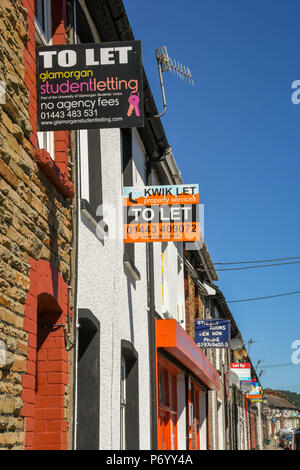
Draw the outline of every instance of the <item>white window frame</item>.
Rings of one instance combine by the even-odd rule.
[[[216,369],[219,370],[220,370],[220,349],[218,348],[215,349],[216,353]]]
[[[43,2],[44,8],[44,15],[45,30],[44,32],[36,16],[35,17],[35,34],[36,44],[43,45],[52,45],[52,19],[51,4],[51,0],[38,0]],[[40,149],[44,149],[47,150],[53,160],[55,160],[54,131],[49,131],[47,132],[37,132],[38,145]]]
[[[88,130],[79,130],[79,140],[80,162],[81,184],[81,198],[90,203],[89,190],[89,170],[88,147]]]
[[[38,40],[37,42],[41,41],[44,45],[48,45],[52,43],[52,23],[51,4],[51,0],[37,0],[43,3],[44,9],[44,14],[45,32],[43,29],[36,16],[35,17],[35,25],[36,35]]]

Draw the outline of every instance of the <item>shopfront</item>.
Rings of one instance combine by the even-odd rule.
[[[219,374],[204,354],[196,345],[193,340],[178,323],[176,320],[156,320],[156,347],[157,369],[157,398],[158,450],[203,450],[208,448],[208,417],[207,394],[208,390],[218,390],[220,386]]]

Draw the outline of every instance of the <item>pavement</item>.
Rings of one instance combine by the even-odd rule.
[[[273,450],[271,451],[278,450],[283,450],[282,447],[278,447],[279,441],[279,439],[276,440],[273,438],[270,439],[270,444],[268,445],[265,444],[264,450]]]

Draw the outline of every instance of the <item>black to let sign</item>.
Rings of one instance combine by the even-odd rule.
[[[144,123],[143,88],[143,75],[141,45],[141,41],[121,42],[37,47],[37,93],[38,131],[128,127],[143,127]]]

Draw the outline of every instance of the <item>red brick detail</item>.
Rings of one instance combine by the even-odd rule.
[[[37,132],[37,103],[36,80],[36,54],[35,31],[34,4],[33,0],[23,0],[23,5],[28,11],[27,21],[28,25],[29,40],[24,50],[24,60],[25,74],[24,81],[29,93],[29,118],[32,129],[30,140],[36,151],[36,160],[42,170],[53,184],[61,193],[64,197],[73,198],[75,193],[73,185],[70,179],[68,162],[69,158],[69,148],[70,144],[68,131],[54,131],[54,143],[55,163],[51,158],[47,151],[38,149]],[[53,45],[66,43],[66,27],[67,5],[66,0],[52,0],[52,41]]]
[[[28,352],[26,373],[23,377],[22,383],[23,387],[22,397],[23,403],[22,415],[26,417],[25,438],[25,449],[44,449],[48,446],[57,450],[67,448],[67,422],[65,418],[65,386],[68,382],[68,354],[65,349],[65,339],[63,327],[52,328],[53,324],[65,324],[68,310],[68,287],[56,267],[46,260],[35,261],[32,257],[29,262],[31,266],[30,275],[30,288],[25,303],[24,326],[25,330],[28,334]]]
[[[35,160],[43,170],[50,180],[65,197],[69,198],[73,198],[75,194],[75,190],[74,186],[70,180],[64,168],[65,164],[65,152],[59,152],[59,158],[56,158],[56,161],[53,160],[48,152],[44,149],[36,149]],[[62,157],[63,159],[63,163],[57,163]]]

